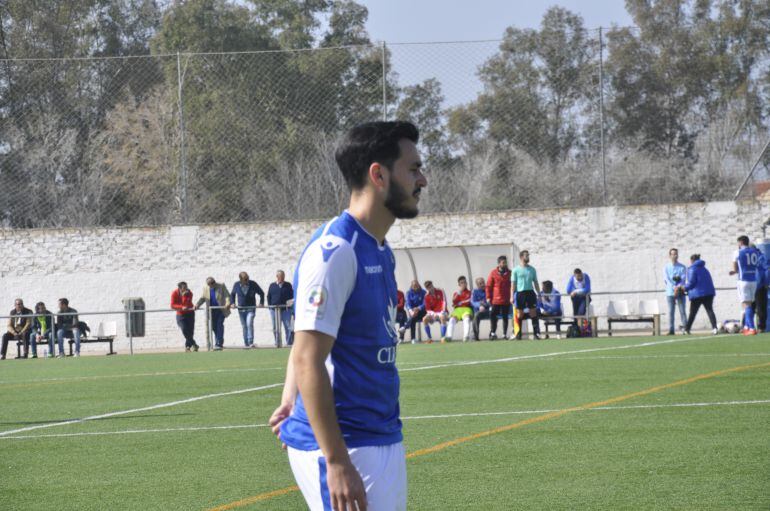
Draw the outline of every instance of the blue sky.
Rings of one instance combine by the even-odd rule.
[[[389,43],[491,39],[497,39],[501,37],[506,27],[513,25],[519,27],[537,27],[549,6],[558,5],[582,16],[587,28],[609,27],[613,24],[628,25],[633,24],[622,0],[580,0],[544,2],[521,0],[357,0],[369,9],[368,30],[372,39]]]
[[[559,5],[583,17],[586,28],[610,27],[614,24],[624,26],[633,24],[622,0],[564,0],[553,2],[543,2],[519,0],[356,0],[369,9],[367,28],[372,41],[386,41],[391,51],[393,68],[397,74],[400,86],[414,84],[433,77],[440,80],[445,98],[445,107],[472,101],[481,89],[481,84],[476,76],[477,68],[497,50],[497,42],[465,44],[419,45],[399,45],[395,43],[412,43],[493,40],[500,39],[508,25],[523,28],[537,28],[546,10],[553,5]]]

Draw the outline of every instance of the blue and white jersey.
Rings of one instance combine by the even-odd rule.
[[[396,347],[398,340],[396,321],[397,289],[395,277],[395,258],[387,243],[381,245],[346,211],[316,232],[301,256],[295,275],[295,331],[319,331],[336,339],[326,364],[333,390],[336,413],[347,448],[393,444],[402,441],[399,401],[399,378],[396,366]],[[308,419],[301,395],[298,395],[292,414],[281,426],[281,440],[290,447],[302,450],[315,450],[319,448]]]
[[[734,258],[738,267],[738,280],[746,282],[756,282],[758,279],[758,268],[761,262],[763,256],[760,250],[754,247],[744,247],[736,251]]]

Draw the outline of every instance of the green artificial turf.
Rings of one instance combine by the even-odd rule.
[[[409,510],[612,509],[770,509],[770,366],[734,371],[627,398],[629,394],[731,368],[770,363],[770,334],[753,337],[738,336],[655,338],[650,337],[406,345],[399,348],[405,444],[408,453],[499,428],[504,430],[409,459]],[[265,424],[280,397],[282,379],[288,350],[259,350],[10,361],[0,362],[0,461],[0,508],[11,510],[164,509],[203,510],[294,485],[285,455]],[[237,508],[256,510],[289,510],[306,508],[297,491]],[[63,422],[133,409],[145,409],[72,424]],[[559,410],[569,411],[515,427],[506,427]],[[224,394],[170,406],[156,406],[214,394]],[[606,409],[590,407],[617,397]]]

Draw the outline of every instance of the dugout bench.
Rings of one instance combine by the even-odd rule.
[[[629,309],[628,301],[624,300],[608,301],[607,310],[608,336],[612,336],[612,327],[614,323],[647,323],[652,326],[652,336],[661,336],[661,329],[660,313],[657,300],[645,300],[639,302],[637,312],[633,313]]]

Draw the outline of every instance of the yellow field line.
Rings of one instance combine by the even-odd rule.
[[[690,384],[699,381],[741,371],[770,367],[770,362],[766,363],[740,366],[711,372],[695,376],[689,378],[604,400],[571,407],[537,416],[510,424],[452,440],[427,448],[417,450],[407,454],[406,458],[411,459],[444,450],[450,447],[471,441],[520,428],[529,425],[544,422],[571,413],[604,406],[655,393],[660,391]],[[206,511],[227,511],[261,501],[288,494],[300,489],[296,486],[293,486],[260,494],[212,508]]]

